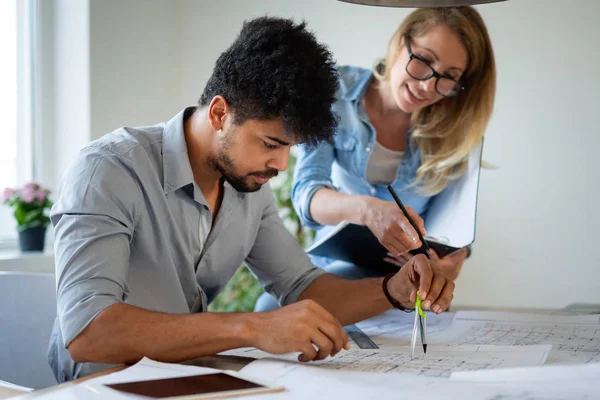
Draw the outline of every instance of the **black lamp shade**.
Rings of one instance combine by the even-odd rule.
[[[507,0],[338,0],[344,2],[356,4],[389,7],[404,7],[413,8],[436,7],[449,7],[456,6],[475,5],[505,1]]]

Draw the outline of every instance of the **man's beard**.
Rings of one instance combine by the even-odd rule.
[[[278,170],[272,168],[262,171],[253,172],[245,175],[239,175],[234,172],[237,170],[235,163],[227,153],[228,145],[226,144],[219,153],[217,157],[209,157],[209,163],[222,174],[223,178],[238,192],[246,192],[246,193],[258,191],[263,186],[260,183],[251,181],[250,178],[253,176],[264,178],[272,178],[278,175]]]

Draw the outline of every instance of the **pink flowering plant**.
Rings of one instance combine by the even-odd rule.
[[[49,198],[50,190],[44,188],[35,182],[29,182],[22,187],[17,189],[9,188],[4,189],[2,197],[2,203],[14,208],[14,216],[17,222],[17,228],[19,232],[29,228],[40,227],[47,227],[50,222],[50,220],[45,211],[51,208],[53,204]]]

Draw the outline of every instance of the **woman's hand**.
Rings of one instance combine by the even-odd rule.
[[[445,257],[440,259],[436,252],[432,248],[430,251],[430,257],[432,262],[434,262],[441,272],[445,274],[447,277],[453,281],[457,279],[461,270],[468,253],[468,249],[464,248],[448,255]],[[384,260],[385,261],[400,267],[401,267],[407,263],[413,256],[408,253],[396,256],[389,252]]]
[[[361,223],[369,228],[383,246],[392,254],[397,257],[411,250],[419,248],[422,244],[417,233],[396,203],[384,201],[376,198],[371,198],[367,203],[366,207],[361,216]],[[420,216],[410,207],[406,207],[412,219],[418,227],[422,234],[425,235],[424,223]]]
[[[468,249],[464,248],[450,254],[445,257],[440,259],[437,254],[433,249],[430,250],[430,254],[431,260],[435,263],[442,273],[443,273],[450,279],[454,281],[458,278],[464,262],[468,254]]]
[[[399,256],[396,256],[391,253],[388,252],[386,258],[384,258],[384,261],[395,265],[399,267],[400,268],[410,260],[413,256],[412,254],[408,253],[403,254]]]

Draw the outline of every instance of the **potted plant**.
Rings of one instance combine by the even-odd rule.
[[[43,251],[44,247],[46,227],[51,223],[46,211],[51,208],[53,204],[49,198],[50,190],[42,187],[37,182],[31,182],[26,184],[21,189],[5,188],[2,197],[2,203],[14,208],[14,216],[16,220],[19,237],[19,243],[21,251]]]

